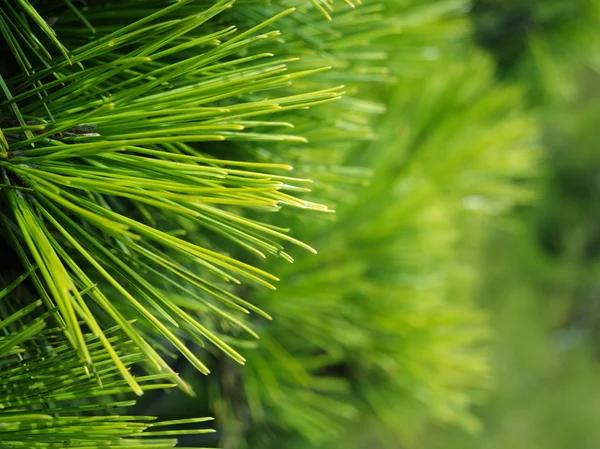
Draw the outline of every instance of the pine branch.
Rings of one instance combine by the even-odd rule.
[[[46,304],[56,305],[70,340],[90,370],[94,368],[77,320],[81,320],[100,334],[105,324],[76,290],[87,289],[89,298],[143,350],[154,372],[169,372],[169,367],[146,339],[127,323],[132,318],[142,318],[176,347],[201,372],[209,371],[178,336],[178,327],[208,340],[243,364],[243,357],[189,313],[165,297],[153,274],[159,268],[169,273],[164,280],[183,290],[200,289],[195,298],[221,317],[239,325],[240,321],[214,304],[218,300],[244,313],[257,310],[219,284],[238,284],[244,279],[272,288],[275,276],[226,255],[207,242],[195,243],[172,234],[163,226],[177,218],[215,232],[263,258],[270,253],[292,261],[278,240],[314,250],[281,230],[226,209],[234,206],[275,212],[283,206],[325,211],[326,207],[292,196],[285,191],[304,191],[305,180],[274,173],[292,168],[285,164],[221,159],[213,144],[209,155],[190,145],[200,142],[304,142],[302,137],[270,131],[293,126],[287,122],[269,121],[267,115],[306,108],[339,98],[339,88],[286,94],[290,82],[318,73],[321,69],[286,72],[286,60],[258,61],[272,56],[266,52],[244,57],[234,56],[263,41],[280,35],[275,30],[260,34],[263,29],[294,10],[288,9],[239,34],[230,26],[206,35],[189,34],[232,5],[224,0],[204,10],[186,11],[182,17],[155,23],[190,2],[179,2],[144,18],[140,5],[127,13],[141,15],[132,25],[110,31],[98,26],[95,40],[48,62],[48,67],[26,78],[15,77],[6,87],[7,100],[2,104],[16,113],[18,123],[3,129],[8,145],[6,157],[0,163],[4,179],[4,198],[10,210],[3,218],[5,232],[12,236],[11,247],[22,255],[25,265],[31,257],[40,268],[41,282],[38,286],[48,290]],[[135,392],[142,392],[117,357],[113,359]],[[282,95],[256,97],[257,92],[282,88]],[[109,299],[102,290],[110,286],[121,299]],[[201,54],[190,49],[209,45]],[[115,354],[105,338],[106,350]],[[190,263],[203,268],[201,275]]]
[[[153,416],[112,415],[108,412],[133,405],[136,401],[112,399],[115,396],[130,393],[130,387],[120,377],[117,369],[97,337],[88,333],[83,336],[94,363],[95,371],[87,375],[82,371],[79,356],[59,329],[47,329],[46,320],[54,311],[48,312],[31,319],[31,314],[42,304],[41,300],[14,313],[0,322],[0,331],[6,335],[0,338],[0,389],[3,393],[0,405],[0,438],[3,447],[106,447],[146,447],[165,448],[175,446],[176,440],[168,438],[157,439],[148,437],[210,433],[212,429],[171,430],[163,431],[161,427],[206,422],[209,418],[156,422]],[[104,332],[127,367],[145,358],[116,326]],[[169,375],[137,376],[137,381],[143,391],[176,387]],[[32,274],[31,270],[0,291],[0,299],[6,301],[14,288]],[[91,416],[89,412],[105,414]],[[97,402],[99,398],[106,398],[101,402]]]

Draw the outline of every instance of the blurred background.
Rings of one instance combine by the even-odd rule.
[[[597,448],[600,443],[600,178],[600,0],[475,0],[472,5],[462,1],[387,2],[399,17],[406,17],[400,35],[388,47],[397,81],[373,89],[387,106],[388,113],[376,122],[378,141],[361,143],[349,158],[358,165],[372,166],[375,174],[368,189],[348,199],[342,191],[338,222],[311,231],[311,220],[293,222],[304,229],[302,238],[320,250],[318,258],[300,258],[292,268],[277,273],[283,280],[277,294],[248,292],[248,298],[275,316],[243,369],[215,356],[216,376],[200,377],[183,365],[178,366],[199,392],[194,400],[176,392],[147,398],[137,407],[167,419],[215,414],[219,431],[214,439],[200,442],[233,447],[333,448],[518,449]]]
[[[443,428],[431,433],[422,447],[442,448],[595,448],[600,440],[599,312],[600,308],[599,245],[600,227],[598,201],[600,190],[600,150],[597,132],[600,116],[599,44],[600,40],[599,1],[512,1],[477,0],[471,12],[476,28],[476,40],[494,56],[499,78],[526,85],[528,100],[538,116],[543,150],[536,190],[537,202],[514,210],[509,228],[491,233],[482,253],[481,274],[477,296],[489,311],[494,332],[492,364],[494,384],[484,405],[476,409],[484,428],[476,436]]]

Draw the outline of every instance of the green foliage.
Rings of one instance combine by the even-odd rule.
[[[31,312],[40,313],[9,332],[10,364],[0,367],[0,382],[11,385],[6,404],[18,404],[22,425],[7,421],[9,431],[55,444],[166,447],[174,441],[138,440],[150,417],[108,415],[124,393],[177,386],[187,394],[200,393],[198,415],[216,414],[226,447],[271,447],[412,445],[429,419],[478,430],[470,408],[489,383],[485,343],[489,337],[486,316],[472,301],[472,254],[493,217],[532,199],[528,183],[537,157],[535,120],[522,108],[520,88],[495,83],[490,62],[468,44],[467,3],[461,0],[410,1],[336,5],[322,1],[181,1],[65,2],[5,0],[0,16],[4,62],[0,84],[5,97],[0,104],[0,250],[9,256],[1,278],[12,280],[25,270],[30,277],[1,316],[15,323]],[[184,358],[192,368],[184,381],[168,360]],[[159,425],[184,424],[203,421],[173,418]],[[211,371],[212,375],[199,382],[194,375]],[[148,435],[173,435],[150,429]]]
[[[177,440],[170,438],[146,438],[160,436],[209,433],[212,429],[179,430],[175,429],[163,430],[161,427],[205,422],[212,418],[155,422],[156,417],[113,414],[109,412],[134,405],[135,401],[109,399],[113,396],[130,393],[131,389],[119,375],[117,368],[97,337],[91,334],[84,334],[83,338],[96,361],[94,377],[103,380],[98,383],[90,381],[90,374],[82,371],[78,355],[60,329],[48,329],[44,320],[55,311],[49,311],[30,320],[31,314],[43,304],[40,300],[13,313],[0,322],[0,331],[5,334],[0,339],[0,386],[2,393],[0,404],[0,439],[2,447],[11,448],[34,447],[127,447],[162,448],[175,447]],[[128,367],[145,359],[144,355],[137,350],[118,327],[106,330],[105,334],[124,364]],[[138,376],[136,380],[143,391],[176,387],[171,376]],[[0,291],[0,307],[3,312],[11,309],[11,292],[34,271],[30,270]],[[90,412],[103,415],[89,417]]]
[[[235,33],[234,27],[192,37],[189,33],[231,5],[226,1],[203,10],[187,11],[183,17],[156,23],[144,17],[140,5],[125,13],[143,15],[126,28],[109,29],[94,41],[77,49],[19,85],[18,77],[10,84],[13,97],[6,102],[32,123],[3,129],[9,145],[6,160],[1,163],[6,184],[32,189],[30,193],[7,189],[4,198],[15,218],[4,217],[4,232],[13,234],[12,248],[20,252],[30,251],[44,279],[47,304],[55,303],[83,362],[93,365],[76,320],[81,319],[96,332],[101,332],[98,316],[77,293],[77,288],[90,288],[97,277],[116,290],[117,301],[107,299],[105,287],[91,289],[88,294],[97,307],[138,344],[147,357],[151,371],[169,370],[166,364],[144,337],[127,322],[139,317],[165,337],[202,372],[208,372],[204,364],[188,350],[171,326],[180,328],[208,340],[242,363],[244,358],[192,316],[198,309],[207,308],[235,323],[240,322],[213,303],[220,302],[248,314],[245,302],[221,285],[240,283],[240,277],[271,287],[272,275],[222,253],[210,241],[193,242],[175,235],[174,219],[181,218],[228,238],[261,255],[272,252],[289,259],[278,240],[300,244],[280,230],[243,217],[222,206],[275,210],[283,206],[322,209],[318,206],[285,193],[302,187],[302,180],[268,172],[292,168],[286,165],[221,159],[190,147],[190,142],[249,141],[301,141],[305,138],[265,131],[293,126],[284,122],[248,120],[283,110],[287,111],[338,98],[338,89],[257,99],[255,92],[285,87],[292,79],[308,75],[311,71],[286,72],[281,60],[258,64],[254,61],[271,55],[262,53],[228,58],[257,42],[278,36],[278,31],[257,34],[278,16],[214,45],[213,41]],[[185,290],[188,285],[198,289],[193,306],[183,308],[167,298],[166,285]],[[115,363],[134,390],[141,391],[116,356]],[[154,20],[186,5],[184,1],[154,13]],[[156,268],[166,271],[160,284],[152,282]],[[64,249],[71,245],[84,266]],[[190,271],[186,262],[203,268],[201,273]],[[188,50],[210,46],[201,55]],[[46,219],[58,233],[52,234],[44,223]],[[44,109],[53,120],[45,124]],[[127,72],[135,75],[124,80],[120,78]],[[89,69],[77,66],[89,62]],[[217,154],[225,149],[212,147]]]
[[[434,73],[426,78],[407,78],[395,89],[390,104],[394,106],[380,132],[381,141],[395,143],[384,146],[376,142],[356,156],[376,169],[370,186],[337,212],[338,220],[328,225],[303,220],[298,227],[319,250],[318,256],[299,257],[293,266],[273,268],[280,279],[277,292],[265,294],[258,290],[249,297],[278,318],[261,332],[260,350],[249,353],[247,366],[239,371],[224,361],[215,364],[216,377],[209,377],[215,412],[227,426],[225,447],[275,447],[283,442],[290,447],[370,447],[377,445],[417,444],[420,429],[429,419],[477,430],[477,423],[470,413],[470,404],[489,383],[483,342],[488,338],[485,316],[471,303],[471,286],[476,275],[471,254],[478,246],[488,221],[514,204],[530,201],[530,188],[510,180],[531,178],[533,165],[538,156],[533,116],[515,109],[523,96],[520,88],[494,85],[492,67],[485,57],[471,53],[468,64],[454,64],[446,60],[430,63]]]

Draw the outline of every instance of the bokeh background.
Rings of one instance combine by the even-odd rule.
[[[595,130],[600,122],[600,80],[598,76],[599,2],[589,1],[562,2],[550,1],[484,1],[475,2],[472,14],[475,22],[477,41],[495,57],[499,78],[523,84],[539,119],[543,152],[534,205],[514,210],[511,228],[491,233],[482,253],[482,266],[478,297],[490,312],[494,334],[492,366],[494,385],[486,403],[476,411],[483,421],[482,434],[472,435],[446,430],[433,432],[423,447],[448,448],[594,448],[600,440],[598,414],[600,401],[598,320],[599,314],[599,236],[600,150]]]

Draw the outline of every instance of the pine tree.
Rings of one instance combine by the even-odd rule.
[[[206,416],[216,414],[226,447],[312,447],[353,444],[356,448],[413,441],[423,423],[431,419],[477,429],[469,408],[487,382],[485,341],[488,330],[484,314],[471,299],[475,270],[471,259],[488,219],[531,197],[526,184],[535,161],[536,125],[521,104],[522,91],[514,86],[495,84],[490,61],[470,45],[466,3],[460,0],[346,3],[242,0],[164,2],[153,0],[65,2],[3,0],[0,21],[3,36],[0,117],[0,211],[2,270],[0,364],[0,444],[4,447],[173,447],[175,440],[145,438],[209,432],[203,425],[187,431],[177,426],[204,423],[208,418],[176,419],[153,423],[148,416],[126,415],[134,394],[174,387],[206,401]],[[207,375],[195,391],[195,374],[180,376],[170,359],[177,359]]]

